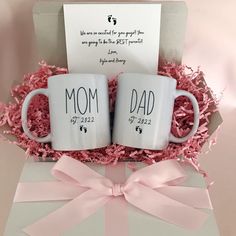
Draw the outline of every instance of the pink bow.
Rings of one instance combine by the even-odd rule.
[[[194,208],[211,208],[211,205],[207,189],[191,187],[177,186],[185,181],[185,175],[181,166],[174,160],[167,160],[143,168],[131,174],[125,183],[114,183],[109,179],[99,174],[84,164],[78,161],[68,157],[62,157],[55,165],[52,170],[52,175],[59,181],[35,183],[19,183],[14,202],[62,200],[72,200],[62,207],[24,229],[27,234],[33,236],[40,236],[45,235],[56,236],[60,235],[67,230],[78,224],[91,215],[113,198],[122,195],[128,203],[154,216],[171,223],[190,229],[194,229],[200,227],[204,222],[208,216],[207,214]]]

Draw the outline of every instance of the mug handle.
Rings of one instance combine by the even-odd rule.
[[[27,116],[28,110],[30,103],[31,99],[35,96],[39,94],[44,94],[42,95],[48,96],[48,89],[38,89],[31,91],[26,97],[23,103],[22,109],[21,112],[22,127],[25,133],[29,138],[38,142],[45,143],[50,142],[51,140],[51,134],[49,134],[45,137],[37,137],[32,134],[29,129],[27,123]]]
[[[189,98],[192,104],[194,112],[194,123],[192,129],[189,133],[189,134],[184,137],[177,138],[172,134],[170,134],[170,141],[176,143],[182,143],[186,141],[192,136],[196,133],[199,125],[199,108],[198,103],[194,95],[184,90],[176,90],[175,99],[180,96],[185,96]]]

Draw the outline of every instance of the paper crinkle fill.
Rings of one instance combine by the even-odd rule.
[[[166,149],[160,151],[131,148],[119,145],[111,145],[100,149],[81,151],[57,151],[53,150],[50,143],[39,143],[28,138],[23,132],[21,120],[21,110],[23,102],[28,93],[35,89],[47,87],[47,82],[49,77],[55,75],[68,73],[67,69],[49,65],[44,62],[40,62],[39,68],[36,72],[25,75],[21,84],[14,86],[11,90],[12,101],[7,104],[0,104],[0,126],[9,127],[3,132],[7,136],[11,136],[15,137],[15,144],[26,150],[26,154],[33,157],[37,160],[49,160],[47,159],[57,160],[64,154],[84,162],[91,162],[104,164],[115,163],[118,161],[141,161],[149,164],[168,159],[178,159],[181,157],[186,160],[197,166],[198,164],[198,157],[201,151],[203,145],[209,138],[208,128],[210,116],[216,111],[218,102],[212,91],[205,82],[203,72],[199,70],[194,71],[190,68],[184,65],[178,65],[171,63],[166,63],[159,67],[158,74],[172,77],[177,80],[177,89],[182,89],[188,91],[194,95],[198,102],[200,110],[200,124],[198,130],[195,135],[186,142],[180,144],[170,143]],[[43,95],[38,95],[33,98],[28,111],[28,126],[30,130],[34,135],[42,137],[47,135],[50,131],[48,99]],[[182,96],[176,99],[175,104],[171,131],[177,137],[185,136],[191,129],[193,122],[193,110],[191,102],[187,98]],[[117,77],[109,78],[109,95],[111,118],[113,118],[117,85]]]

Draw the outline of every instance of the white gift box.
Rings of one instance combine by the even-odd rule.
[[[172,235],[181,236],[218,236],[219,234],[213,211],[209,210],[204,210],[209,216],[203,226],[195,230],[186,229],[166,222],[158,218],[156,218],[128,204],[127,205],[124,210],[126,212],[126,216],[124,224],[128,236],[144,236],[142,235],[151,236],[157,235],[168,236]],[[46,201],[44,202],[36,202],[14,203],[12,207],[5,232],[4,236],[20,236],[27,235],[21,230],[25,227],[31,224],[64,205],[68,201]],[[69,230],[63,235],[68,236],[82,235],[91,236],[95,235],[98,236],[107,236],[106,231],[107,224],[113,224],[116,228],[116,222],[114,214],[107,217],[106,205],[78,225]],[[54,163],[37,163],[29,160],[25,165],[19,182],[32,182],[51,181],[53,178],[50,173]],[[204,188],[206,187],[204,178],[191,167],[184,165],[183,167],[186,172],[188,177],[183,186],[187,186]],[[104,175],[106,166],[91,164],[87,164],[93,169],[103,175]],[[126,175],[129,175],[131,171],[126,163]],[[65,215],[65,221],[70,220]],[[115,171],[116,167],[112,167]],[[112,222],[112,218],[114,218],[114,222]],[[118,231],[116,235],[120,235]],[[111,236],[116,236],[114,235],[108,235]]]
[[[59,66],[66,66],[66,55],[64,29],[62,7],[62,3],[55,2],[47,3],[46,2],[37,4],[34,10],[34,18],[36,34],[40,58],[45,60],[51,64],[55,64]],[[182,55],[186,20],[187,11],[184,2],[163,2],[162,5],[160,49],[160,61],[164,59],[175,62],[180,63]],[[213,212],[209,211],[210,216],[207,222],[201,229],[192,232],[167,223],[139,212],[131,207],[128,210],[128,214],[129,236],[147,235],[148,231],[152,235],[178,235],[185,236],[198,235],[215,236],[219,235],[215,221]],[[40,203],[14,203],[10,215],[8,223],[6,228],[5,235],[10,236],[15,236],[26,235],[20,231],[25,226],[64,204],[64,202],[42,202]],[[66,235],[104,235],[104,209],[101,209],[94,215],[71,231]],[[27,162],[22,175],[21,180],[26,181],[31,181],[48,180],[52,178],[49,171],[54,163],[41,163]],[[192,170],[188,170],[189,178],[187,183],[203,187],[205,184],[203,178],[198,174]],[[24,155],[21,149],[16,146],[13,148],[9,145],[2,144],[5,148],[5,158],[11,159],[13,155],[21,157]],[[222,121],[218,111],[211,116],[211,121],[209,127],[209,133],[212,134],[217,128]],[[9,85],[16,81],[13,77]],[[3,102],[7,102],[9,98],[5,97]],[[12,167],[12,171],[17,168]],[[101,172],[103,167],[99,167]]]

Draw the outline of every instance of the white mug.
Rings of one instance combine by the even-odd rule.
[[[113,134],[113,143],[131,147],[155,150],[162,150],[168,146],[169,142],[180,143],[187,141],[197,131],[199,124],[199,107],[196,98],[189,92],[182,90],[176,90],[176,80],[165,76],[127,73],[122,73],[118,79],[118,86],[116,102],[115,115]],[[192,129],[188,135],[184,137],[178,138],[171,134],[171,126],[175,99],[180,96],[185,96],[189,98],[192,103],[194,111],[194,123]]]
[[[48,89],[38,89],[33,91],[28,94],[23,103],[21,116],[22,118],[22,126],[24,131],[28,137],[39,142],[51,142],[53,149],[62,151],[75,150],[82,150],[100,148],[109,145],[111,141],[110,132],[109,107],[108,88],[108,82],[105,75],[91,74],[64,74],[50,77],[48,80]],[[35,137],[30,131],[27,125],[27,112],[31,99],[38,94],[42,94],[48,96],[49,100],[49,108],[51,132],[47,137]]]

